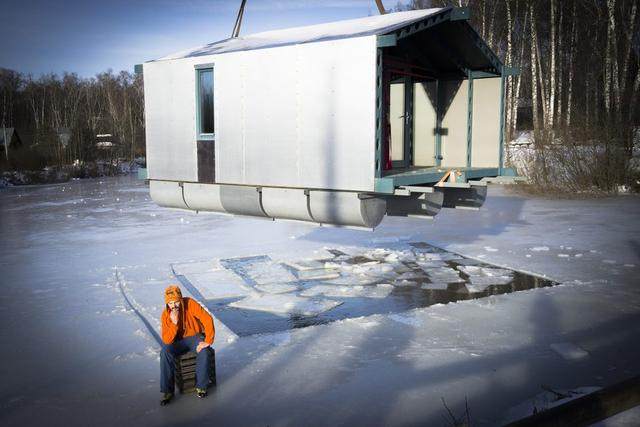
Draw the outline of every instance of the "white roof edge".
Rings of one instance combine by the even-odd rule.
[[[177,52],[155,60],[162,61],[232,52],[315,42],[346,38],[383,34],[392,31],[439,12],[448,8],[434,8],[391,13],[348,20],[338,21],[315,25],[268,31],[235,38],[226,39],[205,45]]]

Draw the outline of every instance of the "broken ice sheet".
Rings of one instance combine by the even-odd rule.
[[[264,295],[253,295],[238,301],[229,304],[230,307],[268,312],[276,314],[287,315],[294,314],[308,316],[314,316],[329,310],[343,303],[342,302],[333,300],[321,299],[313,299],[291,295],[281,294],[275,295],[268,294]]]
[[[260,284],[255,286],[256,289],[263,292],[271,294],[278,294],[290,292],[297,290],[299,288],[295,285],[290,283],[271,283],[267,284]]]
[[[513,276],[513,271],[505,269],[497,268],[484,267],[472,266],[458,266],[457,269],[471,277],[477,276],[494,277],[509,277]]]
[[[305,259],[307,260],[293,261],[288,261],[284,263],[296,270],[303,271],[321,269],[325,269],[325,261],[318,260],[314,259]]]
[[[451,253],[447,252],[443,252],[439,253],[426,253],[422,254],[421,258],[424,257],[424,260],[441,261],[449,261],[454,260],[463,259],[462,257],[456,254]]]
[[[416,261],[416,264],[423,268],[434,268],[447,267],[447,265],[445,261],[433,260],[429,260],[431,261]]]
[[[323,281],[326,283],[336,285],[367,285],[375,283],[377,280],[369,276],[362,274],[355,275],[351,274],[342,274],[341,276],[334,279]]]
[[[317,269],[313,270],[308,270],[300,271],[296,272],[296,275],[299,280],[325,280],[334,279],[340,277],[340,273],[338,271],[329,269]]]
[[[514,280],[512,276],[470,276],[469,280],[472,285],[480,286],[484,286],[486,287],[492,285],[505,285],[510,283]]]
[[[427,274],[432,282],[451,283],[458,283],[466,281],[461,278],[456,270],[451,268],[445,267],[447,268],[435,268],[427,270]]]
[[[267,261],[265,262],[260,262],[248,264],[244,268],[245,273],[258,284],[279,283],[295,281],[296,277],[280,263],[272,261]]]
[[[223,268],[218,259],[213,260],[193,262],[178,263],[170,265],[175,273],[176,274],[186,276],[192,273],[201,273],[209,271],[218,270]]]
[[[232,272],[225,269],[200,273],[192,273],[185,276],[190,283],[197,288],[204,298],[209,299],[220,299],[247,296],[252,289],[238,276]]]
[[[364,286],[360,285],[350,286],[322,285],[316,285],[300,293],[301,296],[314,296],[323,295],[329,297],[353,297],[376,298],[386,298],[393,290],[393,286],[389,284],[379,284],[381,285],[369,286]]]

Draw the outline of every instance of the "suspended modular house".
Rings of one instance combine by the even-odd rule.
[[[502,174],[503,92],[505,68],[468,23],[468,9],[445,8],[402,12],[347,21],[261,33],[221,41],[142,64],[144,74],[148,175],[152,199],[161,206],[273,218],[301,220],[327,224],[376,227],[385,215],[433,216],[443,207],[480,207],[487,193],[479,179]]]

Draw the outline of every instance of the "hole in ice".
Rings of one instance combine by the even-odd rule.
[[[399,242],[388,247],[363,250],[359,253],[347,254],[337,249],[330,249],[328,258],[278,261],[266,255],[179,264],[172,265],[174,273],[191,295],[202,301],[217,318],[240,336],[281,331],[350,318],[376,314],[401,313],[411,309],[540,287],[553,286],[554,282],[458,255],[422,242],[405,243]]]

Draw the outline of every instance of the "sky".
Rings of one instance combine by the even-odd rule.
[[[49,73],[73,72],[83,77],[90,77],[109,69],[117,72],[121,70],[133,71],[134,65],[178,51],[227,38],[233,29],[240,0],[112,0],[104,1],[76,0],[3,0],[0,4],[0,66],[36,76]],[[363,17],[378,13],[374,0],[247,0],[241,33],[245,35],[262,31]],[[384,0],[387,9],[397,5],[398,0]]]

